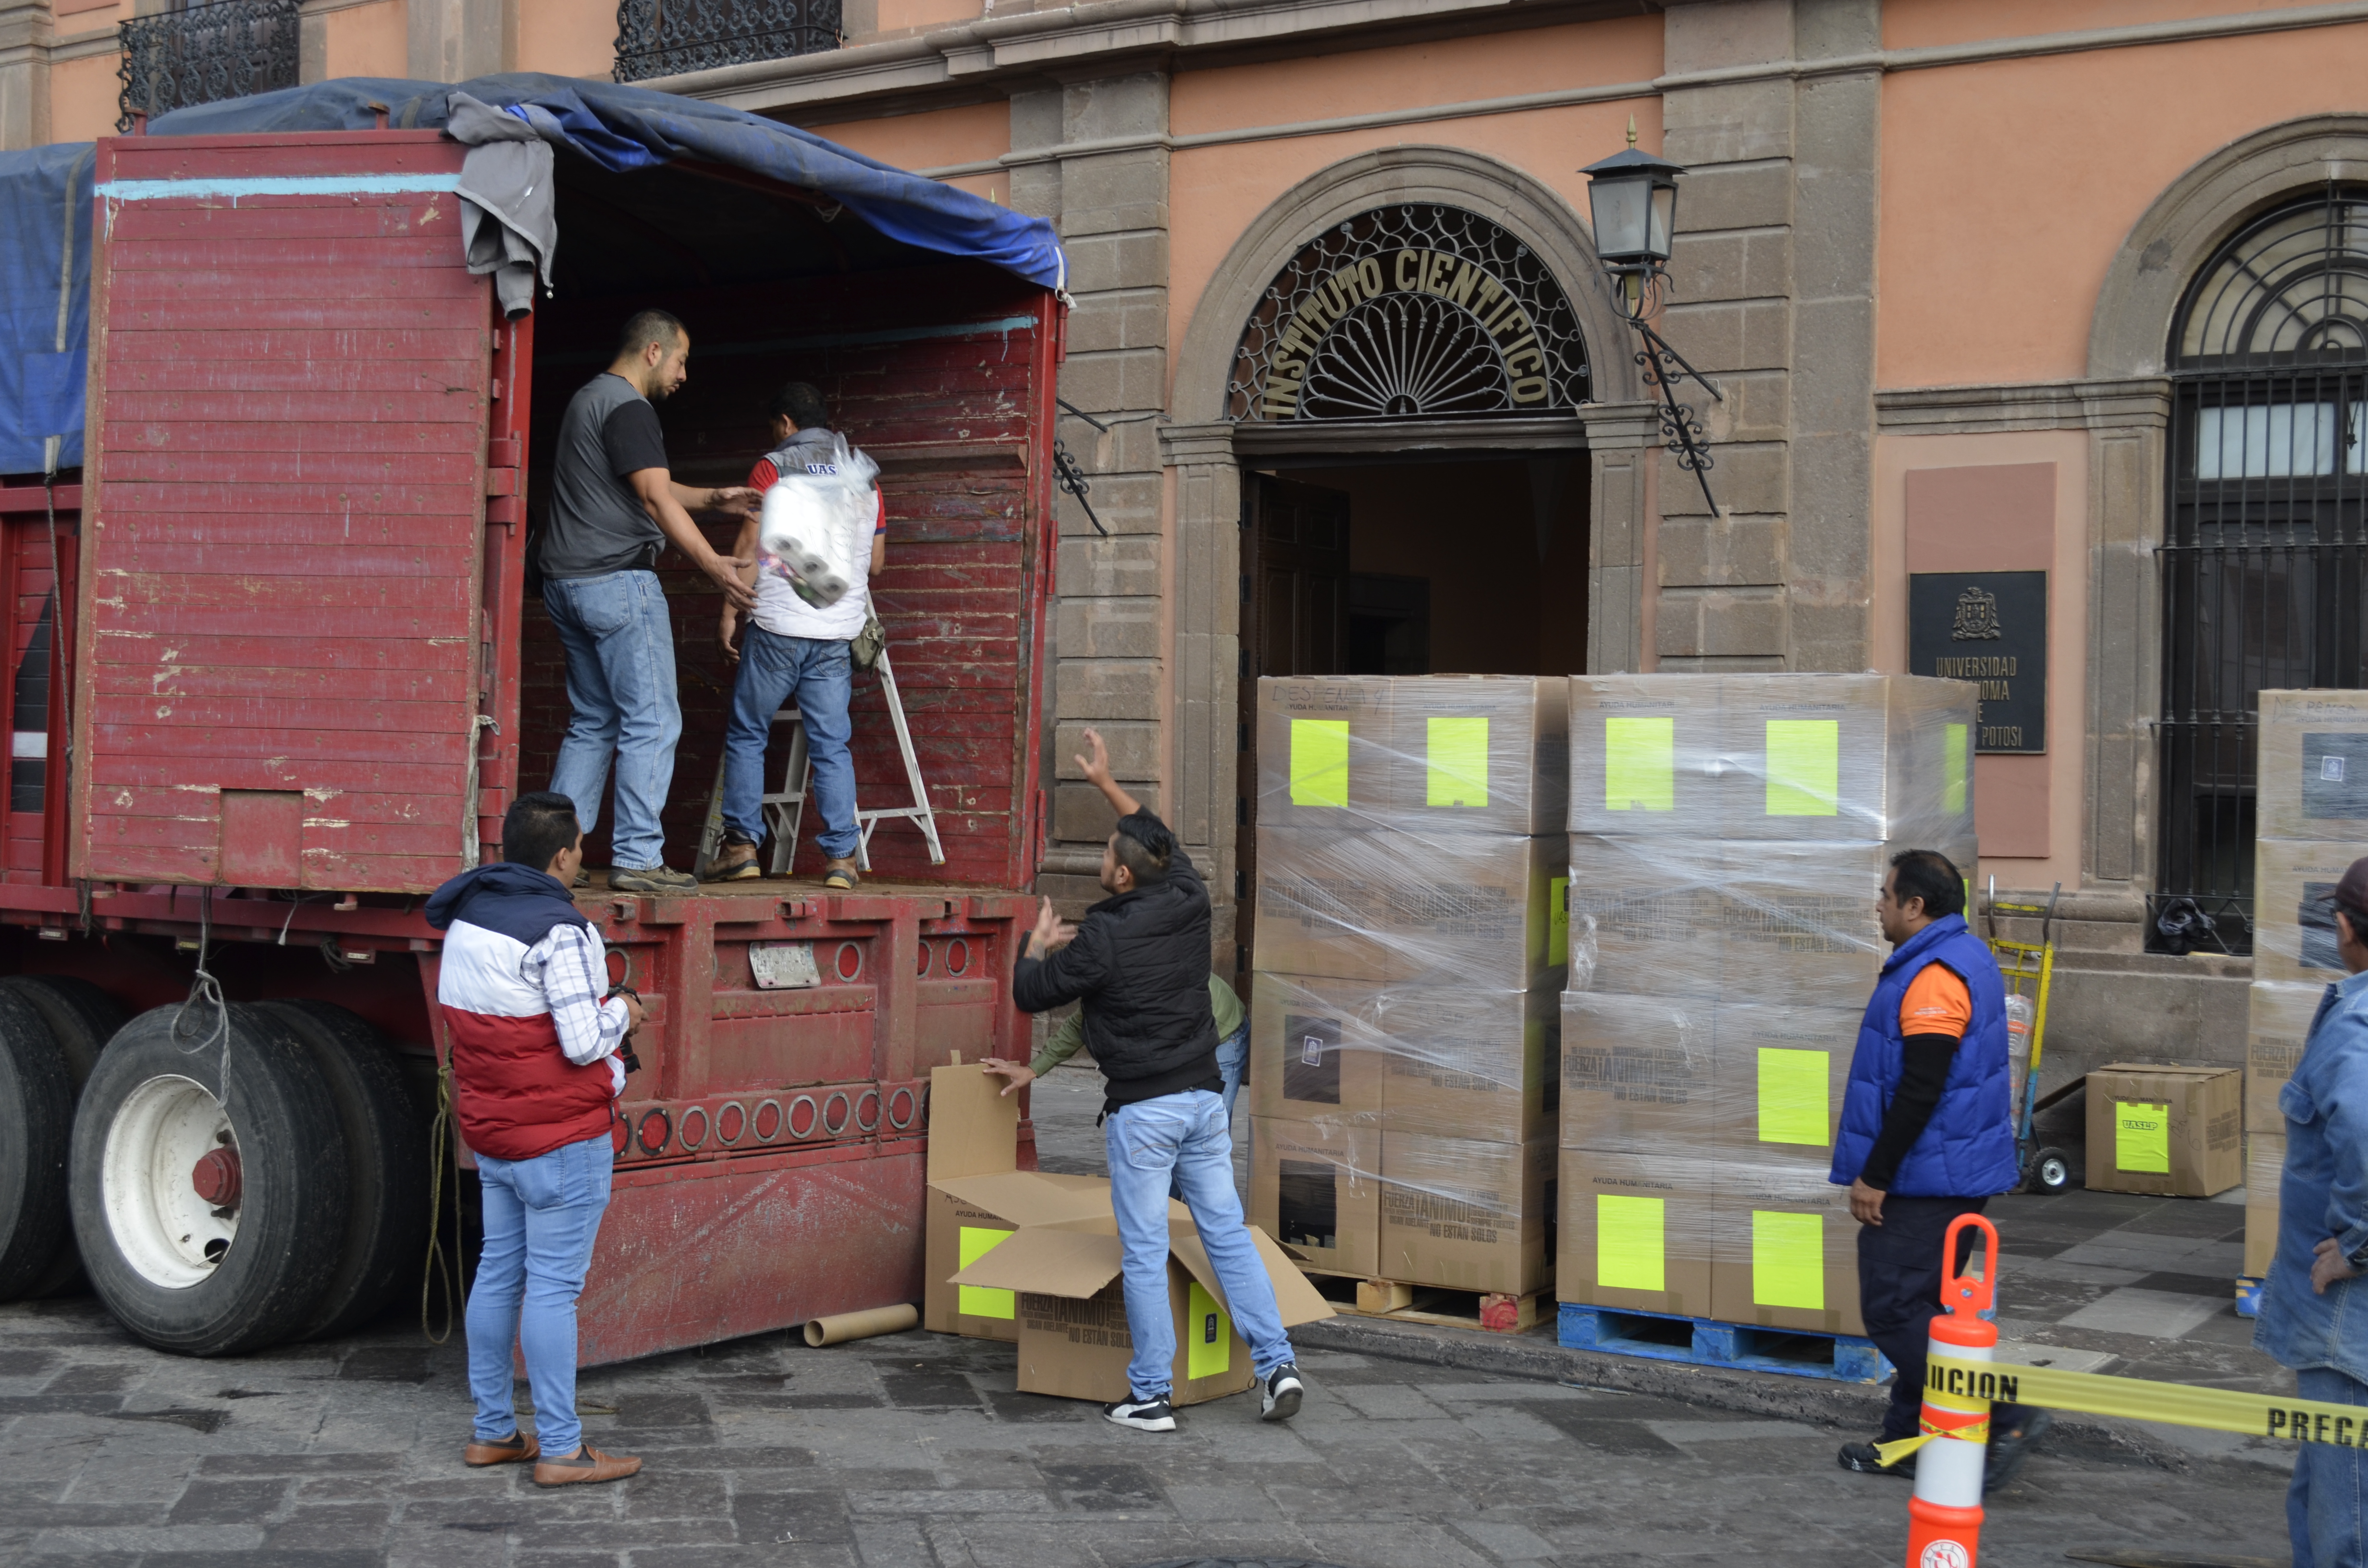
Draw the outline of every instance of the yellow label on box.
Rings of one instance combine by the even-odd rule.
[[[1675,809],[1675,717],[1607,717],[1605,721],[1605,806],[1607,811],[1669,812]]]
[[[1428,720],[1427,748],[1427,806],[1485,808],[1488,802],[1488,720],[1485,717],[1432,717]]]
[[[2114,1102],[2115,1129],[2115,1168],[2122,1172],[2167,1174],[2170,1171],[2168,1103]]]
[[[1773,816],[1834,816],[1839,814],[1840,756],[1839,720],[1768,720],[1766,725],[1765,815]]]
[[[1543,961],[1548,968],[1567,963],[1568,945],[1568,894],[1569,878],[1565,875],[1549,879],[1548,944]]]
[[[1760,1142],[1823,1146],[1829,1142],[1829,1053],[1821,1051],[1781,1048],[1760,1048],[1758,1051],[1758,1137]]]
[[[1346,807],[1349,801],[1349,723],[1346,721],[1292,720],[1289,762],[1290,800],[1293,805]]]
[[[1659,1292],[1665,1290],[1666,1200],[1655,1198],[1597,1194],[1597,1284],[1602,1288]]]
[[[1755,1210],[1752,1214],[1752,1299],[1756,1305],[1817,1311],[1825,1310],[1821,1214]]]
[[[1961,814],[1965,811],[1970,773],[1968,752],[1969,725],[1952,723],[1945,726],[1943,810],[1949,813]]]
[[[1229,1370],[1232,1333],[1229,1318],[1221,1305],[1196,1279],[1189,1284],[1187,1332],[1189,1335],[1186,1375],[1190,1381],[1222,1374]]]
[[[1008,1290],[960,1285],[957,1310],[962,1315],[1009,1320],[1016,1319],[1016,1293]],[[1013,1232],[990,1228],[963,1226],[959,1229],[958,1244],[959,1267],[967,1268],[1010,1236]]]

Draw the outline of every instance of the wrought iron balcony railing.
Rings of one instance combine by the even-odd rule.
[[[122,22],[119,132],[131,131],[135,114],[155,116],[177,108],[299,85],[299,0],[212,0],[207,3]]]
[[[841,40],[841,0],[620,0],[613,79],[629,82],[837,49]]]

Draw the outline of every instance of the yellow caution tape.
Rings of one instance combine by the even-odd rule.
[[[1873,1445],[1883,1466],[1887,1469],[1935,1439],[1940,1438],[1987,1444],[1989,1435],[1989,1403],[1983,1399],[1954,1395],[1930,1386],[1930,1373],[1923,1408],[1919,1415],[1919,1435]]]
[[[2005,1363],[1979,1362],[1936,1356],[1927,1359],[1926,1394],[2023,1404],[2211,1429],[2244,1435],[2368,1449],[2368,1406],[2349,1405]],[[1920,1446],[1921,1437],[1902,1440]]]

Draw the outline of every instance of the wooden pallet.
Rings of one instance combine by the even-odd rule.
[[[1474,1291],[1303,1269],[1311,1282],[1336,1310],[1346,1313],[1396,1321],[1518,1334],[1534,1327],[1553,1299],[1550,1286],[1521,1295]]]
[[[1871,1340],[1857,1336],[1785,1330],[1571,1303],[1560,1304],[1558,1342],[1565,1347],[1715,1367],[1737,1368],[1849,1382],[1874,1382],[1889,1377],[1895,1369]]]

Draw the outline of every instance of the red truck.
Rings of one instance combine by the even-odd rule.
[[[513,321],[463,265],[455,186],[465,149],[432,130],[119,137],[97,144],[85,458],[79,483],[0,483],[0,608],[13,696],[12,773],[0,846],[0,1300],[63,1290],[81,1273],[130,1330],[162,1348],[216,1355],[347,1330],[417,1296],[432,1224],[449,1258],[463,1188],[438,1097],[438,934],[420,916],[426,893],[496,846],[514,792],[544,786],[568,713],[560,646],[528,581],[528,543],[558,414],[637,308],[670,309],[691,334],[690,381],[661,410],[678,481],[738,484],[765,446],[766,399],[786,379],[814,381],[882,472],[890,549],[874,593],[944,851],[937,866],[909,823],[883,824],[859,891],[825,892],[809,834],[791,879],[721,885],[688,897],[578,893],[649,1015],[613,1133],[619,1169],[580,1312],[586,1365],[760,1332],[825,1313],[920,1299],[927,1074],[936,1064],[1027,1049],[1007,983],[1041,847],[1040,717],[1054,545],[1050,455],[1064,309],[1057,289],[894,238],[816,189],[686,157],[623,174],[562,155],[558,293]],[[697,572],[668,557],[685,721],[666,826],[677,864],[697,839],[717,773],[730,677],[714,642],[719,599]],[[855,749],[863,806],[901,805],[905,774],[879,688],[858,677]]]

